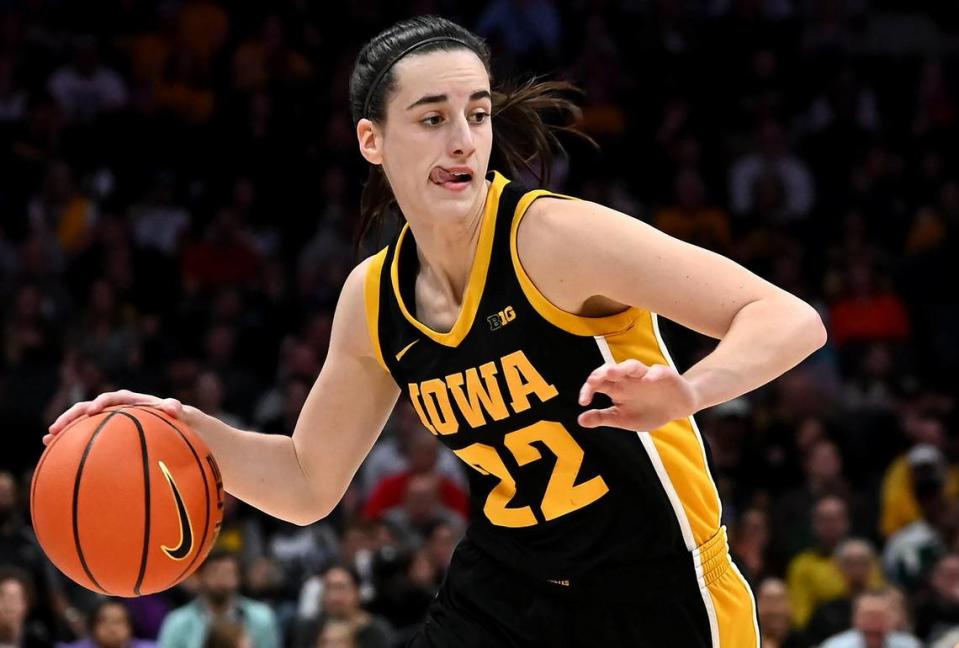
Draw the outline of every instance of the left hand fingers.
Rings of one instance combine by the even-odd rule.
[[[620,427],[618,423],[621,415],[619,409],[615,406],[603,409],[595,409],[582,412],[577,419],[579,425],[585,428],[592,428],[604,426],[615,427]]]
[[[627,396],[630,392],[634,390],[635,380],[628,381],[622,380],[603,379],[584,386],[579,399],[579,404],[583,406],[589,405],[597,393],[601,393],[606,395],[614,401],[618,401]]]
[[[607,389],[611,384],[643,377],[650,371],[651,367],[635,359],[628,359],[620,363],[603,365],[592,372],[582,387],[580,392],[579,401],[580,405],[588,405],[596,391],[608,393]]]

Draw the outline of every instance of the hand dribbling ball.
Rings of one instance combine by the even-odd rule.
[[[42,454],[33,476],[30,505],[34,530],[46,555],[66,576],[92,591],[115,596],[133,597],[166,590],[186,578],[202,563],[216,539],[222,521],[223,489],[218,466],[204,441],[185,424],[150,406],[117,406],[77,420],[59,434]]]

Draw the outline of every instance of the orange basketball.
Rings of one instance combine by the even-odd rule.
[[[33,477],[30,506],[34,530],[45,553],[64,574],[91,591],[129,597],[163,591],[184,579],[203,562],[218,534],[222,518],[222,483],[217,465],[206,444],[187,426],[157,409],[143,406],[116,406],[92,416],[81,418],[57,435],[41,456]]]

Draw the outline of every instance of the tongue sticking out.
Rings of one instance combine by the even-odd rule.
[[[454,180],[454,175],[445,170],[439,167],[435,167],[432,171],[430,175],[431,180],[435,183],[440,184]]]
[[[444,169],[437,167],[431,172],[430,177],[433,182],[437,184],[445,184],[450,182],[455,183],[468,183],[471,179],[471,175],[468,173],[452,173]]]

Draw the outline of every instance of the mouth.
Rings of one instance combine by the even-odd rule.
[[[430,179],[432,183],[436,185],[452,191],[463,191],[470,185],[473,179],[474,175],[473,171],[468,166],[450,167],[451,168],[435,167],[430,174]]]

